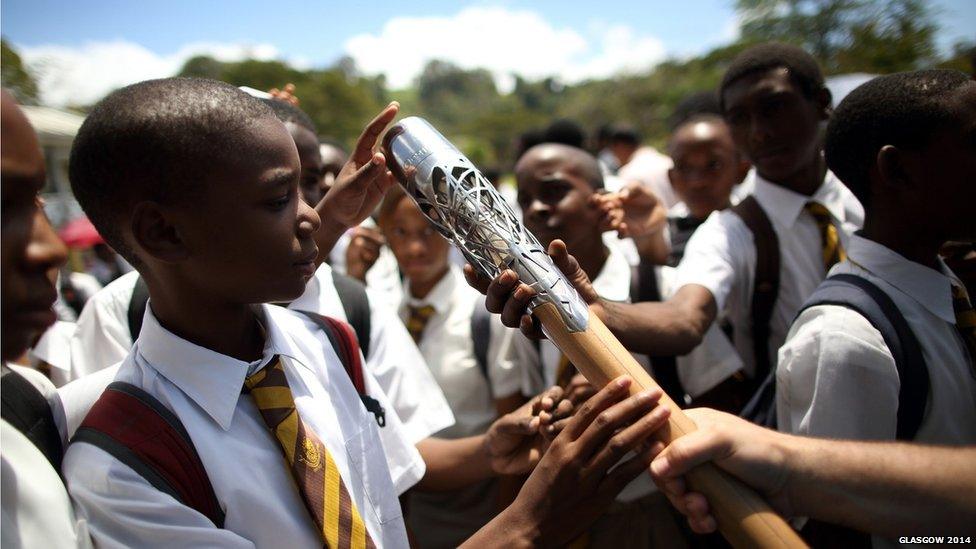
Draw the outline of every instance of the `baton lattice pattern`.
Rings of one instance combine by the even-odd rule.
[[[447,170],[437,165],[433,170],[430,183],[433,191],[429,197],[414,185],[409,189],[421,209],[442,235],[456,243],[469,262],[485,276],[494,277],[514,262],[513,251],[521,249],[525,252],[545,253],[536,238],[525,229],[506,201],[475,167],[464,162]]]

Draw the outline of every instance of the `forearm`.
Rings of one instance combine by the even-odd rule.
[[[457,439],[443,439],[432,437],[422,440],[417,447],[426,464],[426,474],[416,487],[420,491],[433,492],[454,490],[463,488],[494,476],[489,456],[484,447],[484,435]]]
[[[625,347],[632,352],[651,355],[681,355],[686,354],[699,345],[711,321],[708,317],[691,308],[686,308],[668,301],[660,302],[626,303],[604,301],[601,302],[604,312],[601,318],[607,326],[618,338]]]
[[[535,541],[538,537],[537,530],[529,520],[513,505],[502,511],[493,519],[479,530],[470,538],[460,545],[461,548],[470,549],[485,547],[530,548],[536,545]]]
[[[793,463],[787,485],[788,496],[797,515],[811,517],[888,537],[912,535],[972,534],[976,518],[976,448],[929,447],[911,444],[855,442],[789,437],[786,442],[789,457],[787,463]]]
[[[670,254],[670,246],[664,237],[664,231],[660,230],[652,234],[633,238],[636,247],[641,260],[654,265],[666,265]]]

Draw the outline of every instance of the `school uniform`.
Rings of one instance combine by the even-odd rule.
[[[446,396],[436,381],[428,364],[398,317],[394,302],[386,301],[384,295],[367,288],[370,311],[370,351],[364,366],[369,370],[383,389],[404,426],[411,441],[416,443],[454,424],[455,418]],[[333,281],[333,267],[323,263],[309,282],[303,295],[289,304],[288,309],[310,311],[347,321],[346,314]]]
[[[795,313],[826,276],[821,230],[812,214],[804,208],[810,202],[819,204],[826,209],[845,249],[850,235],[863,224],[863,210],[857,198],[828,170],[821,185],[812,196],[805,196],[770,182],[756,173],[753,196],[769,219],[779,243],[779,291],[772,313],[768,346],[771,361],[775,363],[776,352],[782,344]],[[678,267],[674,284],[676,291],[688,284],[698,284],[709,290],[715,300],[718,312],[726,314],[733,327],[733,343],[744,363],[745,372],[751,376],[755,374],[755,360],[751,327],[751,308],[756,270],[756,246],[752,233],[739,216],[729,209],[713,213],[695,232],[686,246],[684,257]]]
[[[4,418],[0,423],[0,437],[2,444],[0,455],[0,471],[2,478],[2,523],[0,527],[0,536],[4,548],[35,547],[92,547],[86,520],[77,518],[59,473],[32,440],[6,419],[6,407],[11,404],[5,391]],[[33,388],[40,399],[49,400],[55,395],[55,388],[42,374],[27,368],[3,364],[3,384],[12,381],[8,376],[19,376]]]
[[[415,345],[400,324],[391,308],[384,307],[382,298],[370,293],[370,353],[363,366],[375,376],[414,444],[454,422],[450,409]],[[91,299],[79,319],[71,344],[72,379],[78,379],[118,363],[129,353],[133,343],[128,324],[128,308],[139,273],[133,271],[114,281]],[[333,284],[331,267],[323,263],[308,283],[304,294],[288,307],[313,312],[346,321],[346,314]],[[74,403],[65,403],[66,408],[78,408]]]
[[[881,334],[865,317],[849,308],[836,305],[821,305],[807,308],[796,319],[780,352],[777,370],[777,419],[781,430],[811,436],[865,440],[895,440],[900,383],[894,359]],[[847,253],[849,260],[834,267],[830,274],[850,274],[869,280],[891,298],[917,338],[928,370],[930,385],[926,410],[914,441],[931,444],[976,444],[976,374],[971,356],[957,330],[952,298],[952,286],[962,284],[940,260],[938,271],[908,260],[879,243],[854,235]]]
[[[448,271],[423,299],[413,298],[409,291],[409,280],[405,281],[403,289],[404,300],[399,307],[399,317],[417,335],[419,348],[446,398],[455,417],[455,424],[437,433],[437,437],[452,439],[478,435],[486,432],[497,416],[486,365],[484,372],[476,357],[471,320],[477,306],[483,307],[483,296],[467,285],[459,266],[450,265]],[[409,505],[408,524],[419,545],[426,548],[455,547],[476,532],[495,515],[497,501],[495,481],[489,480],[463,489],[442,493],[412,493]],[[490,322],[491,330],[495,336],[506,329],[498,322]],[[489,362],[493,352],[489,334]]]
[[[262,358],[249,363],[203,348],[170,332],[158,322],[148,304],[141,335],[116,375],[116,380],[130,383],[152,395],[179,418],[199,455],[225,517],[224,528],[218,530],[210,520],[161,491],[109,453],[87,442],[74,442],[65,454],[63,472],[79,514],[87,519],[95,542],[101,547],[188,546],[256,547],[322,547],[324,538],[305,505],[278,440],[271,433],[254,396],[243,393],[247,377],[271,370],[269,363],[279,361],[299,417],[324,445],[369,535],[377,547],[408,547],[396,486],[405,477],[423,476],[424,464],[395,414],[389,414],[383,429],[363,406],[358,394],[324,333],[307,317],[276,306],[260,306],[267,335]],[[388,402],[368,369],[364,371],[367,393],[388,408]]]
[[[682,547],[684,541],[676,520],[668,509],[664,496],[657,491],[649,475],[640,475],[625,487],[608,510],[588,532],[589,543],[596,547],[654,547],[659,546]],[[563,360],[561,351],[548,339],[537,341],[530,340],[515,330],[502,345],[509,361],[516,365],[521,381],[521,390],[524,395],[534,395],[557,383],[560,377]],[[630,301],[632,269],[621,249],[609,244],[609,254],[601,270],[591,281],[594,289],[604,299],[622,302]],[[640,365],[650,371],[649,359],[643,355],[633,355]]]

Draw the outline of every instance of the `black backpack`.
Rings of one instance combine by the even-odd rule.
[[[900,380],[896,440],[907,441],[913,440],[921,424],[928,400],[929,386],[929,376],[927,367],[918,339],[891,298],[874,284],[863,278],[849,274],[837,274],[826,279],[814,292],[797,313],[797,317],[806,309],[820,305],[837,305],[849,308],[864,316],[881,334],[894,359]],[[774,368],[763,382],[759,390],[742,412],[742,417],[764,426],[776,428],[776,385]]]
[[[370,350],[371,318],[368,296],[364,285],[357,280],[337,272],[333,272],[333,281],[348,322],[354,329],[363,355],[368,358]],[[136,281],[127,311],[127,319],[130,334],[133,342],[137,339],[140,332],[149,296],[147,284],[140,275]]]

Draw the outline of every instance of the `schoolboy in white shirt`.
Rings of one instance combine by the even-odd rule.
[[[918,341],[928,377],[928,390],[916,397],[923,401],[911,404],[898,396],[907,378],[900,377],[895,357],[878,328],[858,312],[842,305],[816,305],[805,308],[795,321],[780,352],[777,374],[777,419],[780,430],[806,435],[867,440],[902,439],[899,418],[903,409],[917,404],[924,412],[912,440],[935,444],[973,444],[976,440],[976,370],[974,364],[976,318],[961,283],[937,255],[946,240],[972,241],[976,236],[972,210],[976,164],[973,138],[976,132],[976,84],[960,72],[943,70],[903,73],[880,77],[861,86],[844,99],[827,129],[826,157],[829,164],[867,208],[864,230],[851,238],[847,261],[831,269],[831,276],[849,274],[870,282],[890,298]]]
[[[88,519],[97,544],[105,546],[201,545],[216,546],[308,546],[407,547],[407,540],[394,484],[398,471],[389,468],[374,416],[368,413],[322,333],[303,315],[259,303],[287,301],[300,295],[315,270],[320,223],[331,224],[329,239],[364,217],[393,182],[381,155],[358,155],[344,185],[359,192],[329,193],[321,209],[342,212],[324,221],[297,196],[300,165],[293,138],[265,106],[228,84],[199,79],[170,78],[132,85],[111,94],[93,109],[74,142],[71,161],[72,190],[106,241],[135,263],[150,288],[144,335],[116,375],[155,399],[184,427],[211,484],[224,519],[216,522],[166,493],[89,439],[72,443],[64,459],[64,475],[79,513]],[[568,503],[588,517],[648,465],[648,451],[607,473],[625,451],[634,448],[668,417],[663,407],[650,412],[657,395],[650,392],[618,402],[629,383],[623,378],[597,394],[596,414],[606,411],[614,420],[597,426],[589,409],[571,420],[530,480],[534,488],[523,492],[513,510],[481,531],[481,542],[510,543],[560,531],[550,520]],[[392,105],[368,126],[363,138],[367,151],[397,110]],[[412,451],[395,417],[382,429]],[[596,454],[586,472],[576,465],[593,450]],[[552,489],[566,501],[546,501]],[[367,390],[377,386],[364,372]],[[634,425],[612,434],[635,418]],[[382,391],[372,395],[383,403]],[[537,418],[525,426],[540,426]]]
[[[461,270],[449,261],[450,243],[438,234],[409,197],[402,190],[394,188],[387,194],[379,210],[379,224],[404,276],[404,298],[398,309],[399,317],[416,342],[453,412],[456,423],[436,433],[435,437],[447,439],[466,439],[483,435],[498,415],[492,396],[487,352],[482,358],[477,355],[473,319],[477,309],[483,307],[480,294],[465,284]],[[461,488],[441,493],[410,493],[407,523],[421,547],[455,547],[489,521],[497,512],[498,496],[494,474]],[[486,333],[481,334],[488,353],[493,353],[491,326],[488,313],[484,312]],[[498,323],[495,330],[506,330]]]
[[[771,43],[755,46],[741,53],[731,64],[720,87],[720,99],[737,147],[756,168],[753,216],[767,221],[768,233],[777,240],[757,238],[741,216],[729,209],[713,214],[691,237],[676,276],[674,295],[664,302],[628,304],[601,300],[561,248],[552,250],[592,308],[630,351],[661,355],[681,355],[697,346],[719,313],[725,310],[734,328],[734,344],[744,363],[743,391],[750,394],[775,363],[775,355],[798,308],[825,276],[828,268],[840,258],[849,233],[861,225],[864,211],[854,196],[826,167],[820,147],[819,126],[830,114],[830,96],[817,63],[809,54],[794,46]],[[527,285],[518,285],[514,273],[504,272],[492,284],[471,280],[488,292],[488,309],[502,313],[503,324],[538,333],[523,312],[534,293]],[[758,240],[779,254],[778,267],[768,269],[778,280],[778,291],[773,295],[774,284],[762,283],[761,294],[756,293]],[[765,323],[758,322],[756,296],[766,295],[769,309],[768,337],[753,337],[753,332],[761,332]],[[764,264],[773,264],[770,254],[764,254]]]

